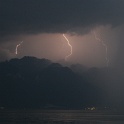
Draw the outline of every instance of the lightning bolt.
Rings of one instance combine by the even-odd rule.
[[[64,33],[63,36],[67,42],[68,46],[70,47],[70,51],[69,56],[68,54],[65,58],[66,61],[72,54],[72,45],[71,45],[69,40],[68,39],[65,35]]]
[[[23,42],[22,40],[18,45],[16,45],[15,53],[17,56],[18,52],[18,48]]]
[[[105,60],[106,58],[106,65],[108,68],[109,64],[108,52],[108,48],[104,41],[97,37],[96,33],[94,32],[93,32],[96,40],[102,43],[102,45],[105,49],[106,55]]]

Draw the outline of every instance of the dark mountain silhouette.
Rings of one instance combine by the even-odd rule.
[[[21,59],[14,59],[0,63],[0,106],[7,108],[47,108],[51,107],[65,109],[65,108],[76,109],[90,107],[94,106],[101,108],[107,106],[116,107],[120,105],[120,99],[117,98],[121,96],[122,90],[120,90],[118,95],[117,83],[115,83],[118,78],[112,78],[112,76],[117,77],[116,73],[114,74],[112,70],[107,68],[102,69],[94,68],[88,69],[78,64],[69,67],[65,67],[60,64],[51,62],[50,60],[44,59],[38,59],[34,57],[24,57]],[[114,89],[113,84],[116,85],[116,89]],[[121,98],[122,104],[123,102],[123,98]],[[124,86],[120,83],[122,88]],[[117,93],[111,93],[115,91]],[[116,94],[116,97],[113,95]]]

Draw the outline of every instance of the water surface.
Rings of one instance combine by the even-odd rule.
[[[73,110],[1,110],[0,113],[0,124],[124,124],[124,114],[116,112],[112,112],[104,111],[105,112],[99,111],[91,111]]]

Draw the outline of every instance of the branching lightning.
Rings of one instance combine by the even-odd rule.
[[[18,45],[16,45],[15,53],[17,56],[18,52],[18,48],[23,42],[22,40]]]
[[[66,56],[65,59],[66,60],[71,56],[73,52],[72,51],[72,45],[71,45],[69,40],[68,39],[65,35],[64,33],[63,36],[67,42],[69,47],[70,47],[70,51],[69,55]]]
[[[106,65],[108,68],[109,64],[108,52],[108,48],[104,41],[97,37],[96,33],[94,32],[95,39],[100,42],[102,43],[102,45],[105,49],[106,55],[105,60],[106,58]]]

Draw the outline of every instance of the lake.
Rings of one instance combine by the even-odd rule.
[[[124,124],[124,114],[116,112],[100,111],[92,111],[74,110],[0,110],[0,124]]]

